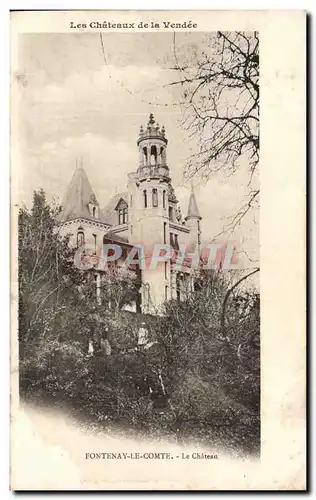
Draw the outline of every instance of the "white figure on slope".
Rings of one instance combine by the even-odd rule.
[[[94,352],[93,341],[91,340],[89,340],[88,353],[89,356],[93,356]]]
[[[140,349],[143,349],[144,347],[148,342],[148,331],[144,322],[143,322],[138,332],[138,345]]]

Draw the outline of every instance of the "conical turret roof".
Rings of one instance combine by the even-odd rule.
[[[194,191],[192,186],[189,202],[188,209],[188,210],[186,218],[190,218],[193,217],[198,218],[200,219],[201,217],[198,208],[197,203]]]
[[[89,209],[89,203],[99,205],[86,173],[82,167],[77,168],[67,189],[63,205],[63,209],[61,213],[61,219],[63,220],[72,219],[78,217],[85,217],[92,218]]]

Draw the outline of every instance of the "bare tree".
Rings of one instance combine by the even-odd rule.
[[[170,85],[180,85],[182,89],[182,99],[184,103],[184,126],[197,140],[197,149],[189,159],[185,171],[186,177],[201,176],[208,179],[211,174],[220,170],[231,176],[241,166],[241,158],[249,164],[248,198],[231,221],[231,229],[235,228],[246,214],[258,201],[259,190],[252,187],[253,176],[258,166],[259,158],[259,40],[257,32],[219,32],[208,39],[207,48],[200,52],[188,52],[190,56],[178,54],[174,36],[174,55],[175,65],[172,69],[178,72],[180,79],[173,81]]]

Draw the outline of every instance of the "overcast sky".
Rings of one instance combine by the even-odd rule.
[[[168,144],[167,159],[183,214],[186,214],[190,185],[183,182],[182,174],[186,159],[194,149],[194,143],[190,144],[187,133],[181,125],[180,89],[167,84],[179,76],[169,69],[174,63],[173,33],[112,33],[102,33],[105,55],[103,53],[99,34],[33,34],[20,36],[18,67],[12,84],[19,87],[19,153],[21,168],[18,183],[21,201],[29,205],[34,189],[44,188],[49,197],[57,197],[61,201],[76,167],[76,162],[81,160],[101,206],[105,206],[110,196],[126,189],[127,173],[137,169],[138,153],[136,142],[141,124],[145,125],[152,111],[159,125],[165,125]],[[228,217],[236,211],[246,196],[248,179],[246,166],[229,179],[217,174],[206,183],[195,179],[194,184],[199,207],[202,217],[203,239],[211,239],[220,232]],[[231,239],[244,248],[253,259],[258,259],[258,224],[254,224],[253,212]],[[179,33],[176,39],[176,46],[179,56],[190,53],[206,44],[209,36],[204,33]]]

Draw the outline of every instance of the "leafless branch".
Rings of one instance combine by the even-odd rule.
[[[174,66],[178,71],[180,78],[170,84],[181,87],[184,111],[183,126],[196,141],[196,152],[188,159],[184,172],[186,179],[199,175],[206,179],[216,172],[220,171],[232,176],[240,166],[241,156],[247,161],[249,166],[249,199],[232,219],[225,231],[234,230],[253,206],[260,191],[251,189],[253,177],[258,167],[260,142],[259,141],[259,41],[257,32],[219,32],[215,37],[210,37],[209,50],[191,57],[190,65],[180,62],[174,38],[173,46],[174,58]]]

